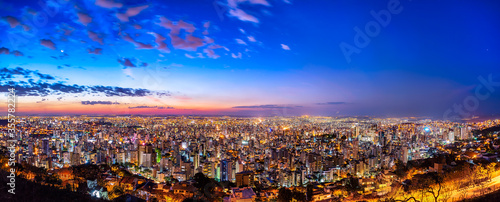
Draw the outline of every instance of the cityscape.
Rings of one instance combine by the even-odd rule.
[[[473,123],[459,123],[416,118],[399,118],[383,119],[367,117],[278,117],[256,118],[180,116],[167,117],[118,116],[114,117],[63,116],[59,117],[21,117],[16,129],[17,144],[10,145],[7,134],[2,137],[3,154],[15,150],[16,176],[57,189],[88,194],[87,199],[122,199],[127,196],[148,201],[220,201],[354,201],[407,200],[412,197],[419,201],[455,201],[468,199],[496,191],[500,188],[499,150],[500,142],[498,131],[500,123],[499,119]],[[11,164],[9,158],[2,156],[3,170]],[[7,131],[7,124],[3,124],[2,131]]]
[[[342,201],[387,202],[471,202],[498,201],[500,194],[500,2],[492,0],[435,1],[415,0],[348,1],[338,0],[36,0],[0,0],[0,181],[0,201],[24,201],[225,202],[338,202]]]

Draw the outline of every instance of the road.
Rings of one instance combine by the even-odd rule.
[[[462,200],[468,198],[472,198],[475,196],[483,195],[487,193],[481,193],[481,190],[488,190],[490,187],[492,191],[496,191],[500,186],[500,175],[497,176],[493,178],[483,186],[477,186],[468,188],[464,191],[468,192],[467,193],[463,199],[463,191],[465,190],[460,191],[453,191],[453,193],[451,197],[452,201],[456,201],[460,199]]]

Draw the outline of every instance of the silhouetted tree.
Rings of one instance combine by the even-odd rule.
[[[278,193],[278,197],[277,201],[280,202],[288,202],[292,200],[293,198],[293,196],[292,191],[286,188],[281,188]]]
[[[314,186],[310,184],[308,184],[306,188],[306,196],[308,201],[312,201],[313,192],[314,190]]]

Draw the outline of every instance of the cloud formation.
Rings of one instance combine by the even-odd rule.
[[[140,42],[138,42],[131,38],[129,35],[126,34],[125,33],[123,38],[124,40],[129,42],[135,45],[136,47],[136,49],[153,49],[153,46],[149,44],[145,44]]]
[[[169,53],[170,51],[170,50],[167,45],[167,44],[163,41],[167,39],[163,36],[157,33],[153,32],[147,32],[150,34],[154,36],[155,38],[155,42],[157,45],[157,49],[162,52],[166,52]]]
[[[74,85],[67,84],[63,81],[56,81],[55,77],[47,74],[43,74],[36,71],[21,68],[20,66],[14,69],[4,68],[0,69],[0,92],[8,92],[8,89],[15,85],[16,89],[16,94],[19,96],[40,96],[42,97],[50,95],[77,94],[82,93],[109,96],[126,96],[135,97],[156,96],[160,97],[165,96],[170,96],[169,92],[152,91],[145,89],[127,88],[112,86],[105,86],[99,85],[89,86],[73,84]]]
[[[89,54],[92,54],[101,55],[102,49],[103,48],[96,48],[93,50],[89,48],[87,50]]]
[[[117,13],[116,16],[121,22],[128,22],[130,17],[132,17],[138,15],[140,12],[149,7],[149,5],[142,5],[144,6],[131,7],[127,9],[125,13]]]
[[[112,8],[120,8],[124,5],[122,3],[111,1],[113,0],[96,0],[95,5],[105,8],[111,9]]]
[[[53,50],[57,49],[56,48],[56,47],[55,43],[48,39],[41,39],[40,42],[40,44],[44,46]]]
[[[23,56],[25,55],[21,52],[16,50],[12,51],[7,48],[3,47],[1,47],[0,50],[0,54],[4,54],[7,55],[11,54],[17,56]]]
[[[159,107],[156,109],[176,109],[173,107],[168,106],[166,107]]]
[[[154,108],[158,108],[158,106],[149,106],[144,105],[140,106],[128,107],[130,109],[145,109]]]
[[[35,71],[18,67],[14,69],[6,68],[5,67],[0,69],[0,79],[3,80],[9,80],[14,78],[15,76],[19,76],[26,79],[33,79],[38,78],[44,80],[52,80],[56,79],[53,76],[46,74],[39,73],[38,71]]]
[[[242,40],[237,38],[237,39],[234,40],[239,44],[243,45],[247,45],[247,43],[246,42]]]
[[[102,46],[103,44],[103,38],[99,37],[100,36],[96,33],[92,31],[88,31],[87,33],[88,33],[89,38],[93,41],[100,43]]]
[[[236,59],[238,58],[239,59],[243,58],[242,57],[241,51],[240,53],[239,51],[237,55],[233,53],[231,53],[231,56]]]
[[[81,104],[84,105],[110,105],[119,104],[121,103],[109,101],[81,101]]]
[[[126,67],[138,67],[134,64],[133,64],[129,58],[123,58],[122,60],[118,60],[119,63]]]
[[[230,15],[228,16],[234,17],[242,21],[250,22],[255,23],[259,23],[259,20],[254,16],[250,14],[249,14],[240,8],[239,4],[255,5],[268,6],[266,7],[272,6],[265,0],[228,0],[227,2],[227,6],[229,10],[228,14]]]
[[[21,24],[20,21],[16,18],[12,16],[8,16],[4,17],[1,19],[9,24],[11,28],[14,28]]]
[[[79,22],[84,25],[86,26],[90,23],[91,23],[93,19],[87,14],[82,12],[78,12],[77,14]]]
[[[289,46],[284,44],[281,44],[282,49],[286,50],[290,50]]]

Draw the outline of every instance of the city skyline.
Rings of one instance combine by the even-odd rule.
[[[20,115],[132,114],[161,115],[298,116],[302,115],[347,116],[361,115],[389,117],[422,116],[440,119],[447,118],[496,117],[500,112],[498,87],[500,31],[498,10],[500,4],[496,2],[446,1],[432,2],[392,1],[364,2],[322,1],[314,4],[298,1],[235,0],[188,3],[181,1],[117,1],[99,0],[95,1],[47,1],[45,5],[34,1],[2,1],[0,27],[5,31],[0,34],[1,91],[5,93],[10,86],[17,89],[17,110]],[[462,114],[453,105],[474,104]],[[482,86],[479,93],[488,97],[477,97],[477,87]],[[479,103],[469,100],[470,96],[474,96]],[[453,111],[451,115],[446,114],[449,109]]]

